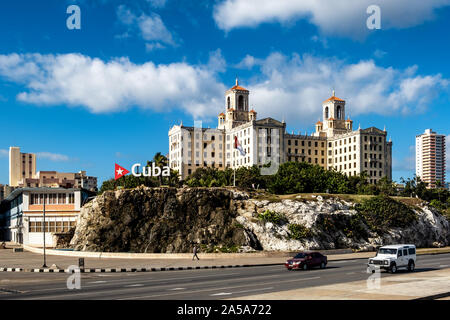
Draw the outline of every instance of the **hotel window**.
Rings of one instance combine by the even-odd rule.
[[[318,142],[315,142],[315,146],[317,149],[318,146]]]
[[[295,146],[298,146],[298,140],[295,140]]]
[[[305,146],[305,142],[303,140],[302,142],[302,146]]]
[[[291,140],[288,140],[288,145],[291,145]]]
[[[69,198],[68,196],[69,200],[69,204],[74,204],[74,195],[75,194],[72,193],[68,194]]]

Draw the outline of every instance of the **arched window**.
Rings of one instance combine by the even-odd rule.
[[[337,106],[337,119],[341,119],[342,117],[341,110],[341,106]]]
[[[329,110],[327,106],[325,109],[325,119],[328,119],[329,117]]]
[[[230,97],[228,97],[227,100],[227,107],[229,110],[230,106]]]
[[[239,110],[243,110],[244,108],[244,98],[241,94],[238,99],[238,108]]]

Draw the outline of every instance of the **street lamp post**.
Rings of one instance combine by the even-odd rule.
[[[46,207],[45,209],[46,201],[46,195],[44,192],[43,197],[43,247],[44,261],[43,268],[47,268],[46,261],[46,234],[45,236],[46,230],[46,219],[45,221],[46,213]]]

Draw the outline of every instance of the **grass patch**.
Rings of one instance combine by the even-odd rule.
[[[261,221],[266,222],[270,222],[277,225],[280,225],[287,222],[287,219],[283,214],[275,212],[270,210],[266,210],[265,212],[258,215],[258,219]]]
[[[311,237],[312,234],[311,233],[310,229],[300,224],[289,224],[288,227],[289,232],[289,236],[291,239],[298,240]]]
[[[407,227],[416,221],[418,218],[417,214],[406,204],[384,195],[379,195],[362,201],[362,203],[356,205],[355,208],[364,219],[369,228],[373,231],[379,234],[385,233],[387,229],[399,227],[403,228]]]

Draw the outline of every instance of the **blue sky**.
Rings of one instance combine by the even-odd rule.
[[[347,101],[347,113],[354,121],[354,126],[386,128],[393,141],[394,180],[414,175],[414,137],[429,127],[450,137],[449,122],[450,66],[448,62],[450,19],[450,0],[379,0],[305,1],[295,0],[257,0],[184,1],[178,0],[87,0],[71,1],[53,0],[31,1],[17,0],[0,3],[0,127],[3,134],[0,143],[0,183],[8,183],[8,146],[20,146],[23,152],[38,152],[38,170],[86,171],[102,180],[113,177],[114,162],[129,168],[134,162],[144,162],[158,152],[168,153],[167,130],[180,121],[188,125],[198,118],[207,126],[216,127],[216,117],[224,108],[224,91],[233,85],[237,75],[241,85],[250,90],[250,104],[258,113],[258,117],[270,116],[287,122],[288,131],[311,133],[321,113],[321,102],[329,97],[334,87],[337,96]],[[70,30],[66,27],[67,7],[75,3],[81,8],[81,30]],[[381,8],[381,30],[368,30],[366,7],[375,3]]]

